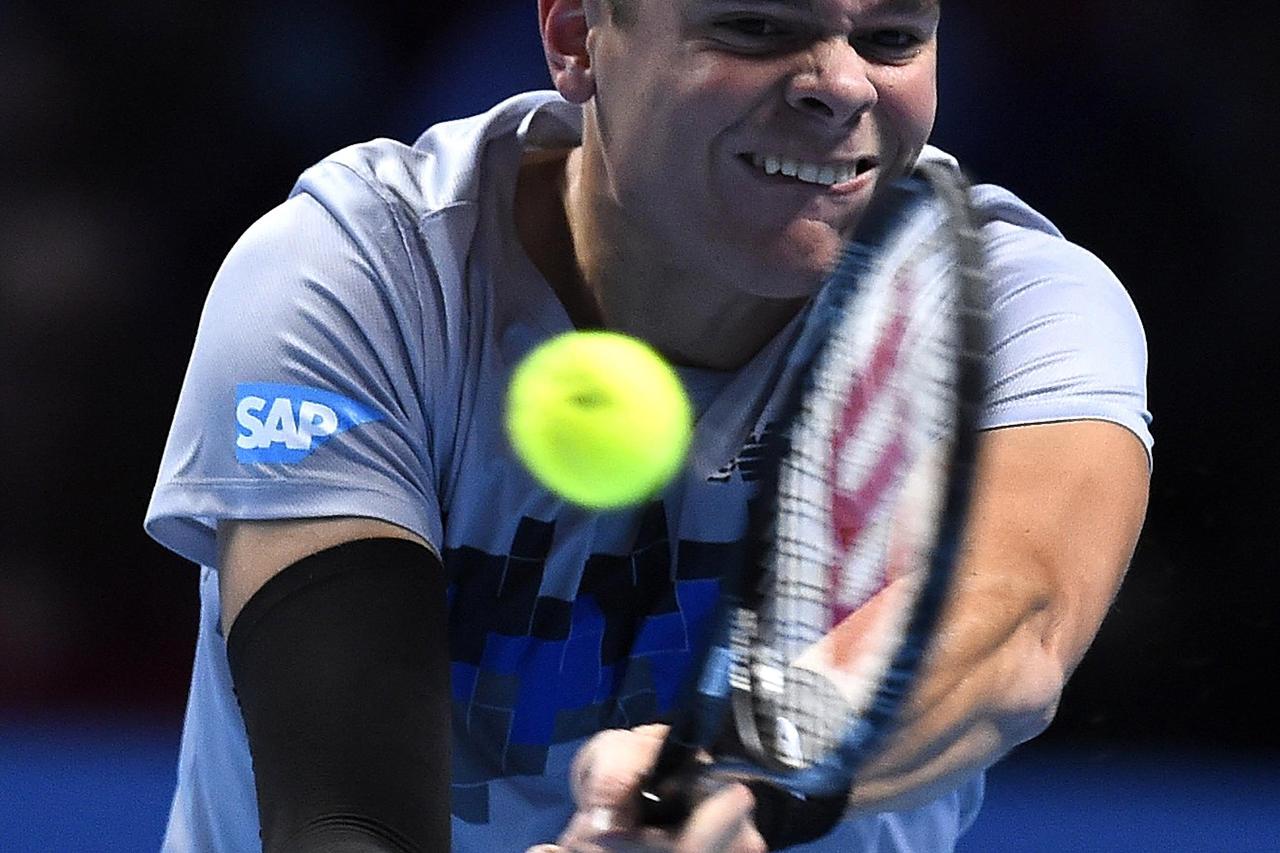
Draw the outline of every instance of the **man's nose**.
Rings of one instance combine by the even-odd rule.
[[[878,102],[878,92],[869,75],[869,63],[844,39],[832,39],[815,46],[809,54],[810,64],[792,76],[787,87],[786,100],[794,109],[823,123],[842,126],[854,123],[861,114],[871,109]]]

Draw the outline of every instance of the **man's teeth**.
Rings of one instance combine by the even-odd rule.
[[[781,174],[804,182],[828,186],[849,181],[857,175],[857,164],[847,164],[838,166],[809,163],[779,156],[755,154],[751,157],[755,167],[763,169],[767,175]]]

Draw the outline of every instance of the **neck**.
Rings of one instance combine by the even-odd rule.
[[[626,214],[607,187],[605,164],[593,161],[588,148],[580,147],[553,155],[529,155],[522,167],[516,203],[517,227],[527,253],[551,286],[578,328],[607,328],[643,339],[676,364],[726,370],[740,368],[784,327],[803,304],[803,300],[766,299],[743,291],[733,280],[730,269],[698,268],[686,259],[671,256],[669,248]]]

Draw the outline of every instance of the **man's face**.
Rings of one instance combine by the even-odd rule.
[[[830,267],[877,189],[909,169],[930,133],[935,115],[937,0],[629,0],[634,7],[625,24],[609,23],[593,28],[588,42],[595,82],[594,111],[608,190],[620,205],[629,228],[635,228],[695,269],[712,269],[734,276],[741,288],[760,296],[787,297],[807,294]]]

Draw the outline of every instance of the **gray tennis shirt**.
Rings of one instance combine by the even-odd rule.
[[[577,144],[581,112],[552,93],[529,93],[506,101],[484,115],[431,127],[412,147],[384,140],[347,148],[303,173],[288,200],[253,225],[228,255],[208,297],[145,526],[158,541],[202,567],[200,625],[176,789],[165,844],[167,850],[242,851],[259,848],[252,766],[220,636],[214,534],[218,520],[358,516],[381,518],[420,534],[440,553],[449,582],[454,744],[452,786],[454,850],[515,850],[556,837],[571,812],[566,772],[577,745],[594,730],[645,723],[669,710],[690,658],[688,637],[712,607],[720,566],[741,556],[748,502],[757,490],[754,447],[771,422],[790,327],[735,374],[682,370],[699,415],[688,471],[657,500],[635,510],[594,515],[575,510],[539,488],[513,459],[501,432],[501,399],[512,367],[538,342],[572,327],[562,306],[519,247],[511,211],[521,151]],[[1009,193],[987,185],[976,190],[996,279],[995,372],[985,426],[1097,418],[1124,425],[1150,448],[1145,392],[1146,350],[1140,322],[1124,290],[1105,266]],[[950,850],[981,804],[980,775],[924,808],[849,821],[810,850],[935,851]]]

